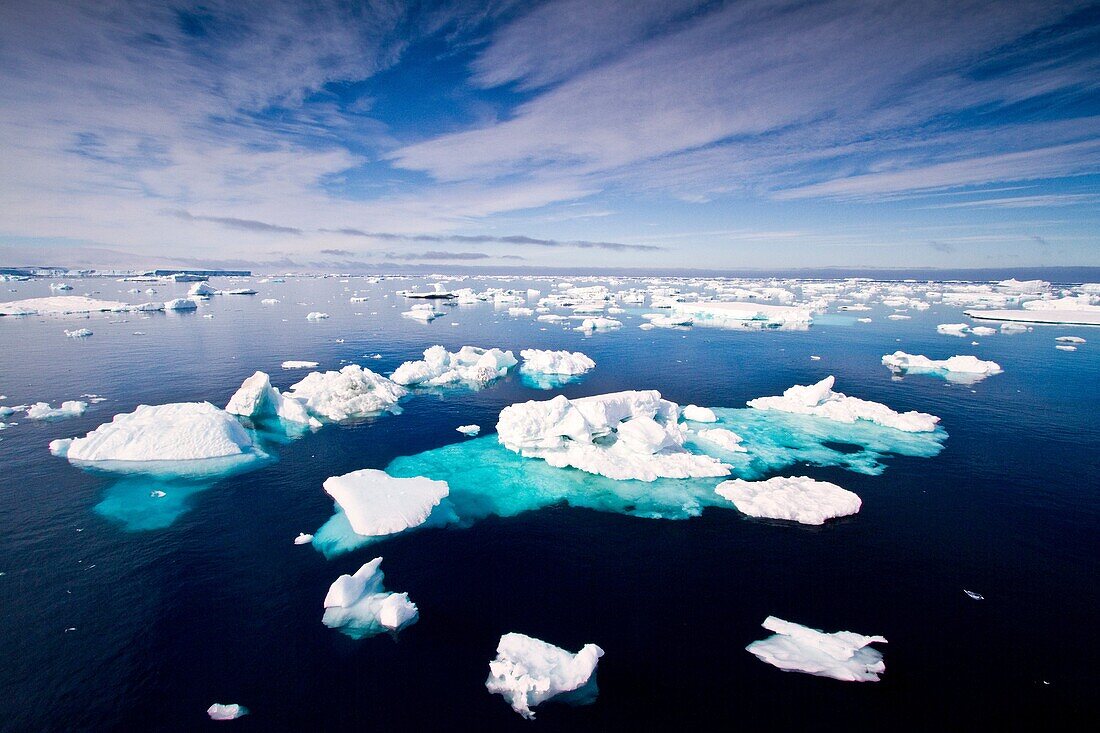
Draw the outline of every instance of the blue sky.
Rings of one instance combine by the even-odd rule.
[[[744,268],[1100,265],[1100,4],[1068,1],[776,2],[697,2],[689,0],[555,0],[548,2],[174,2],[7,0],[0,4],[0,264],[43,262],[110,265],[167,260],[338,269],[377,264]]]

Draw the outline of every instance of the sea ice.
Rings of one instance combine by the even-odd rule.
[[[312,369],[318,367],[318,362],[312,361],[289,360],[281,362],[281,368],[286,369]]]
[[[892,354],[882,356],[882,363],[896,373],[924,373],[940,375],[953,382],[969,384],[979,381],[989,376],[1001,373],[1002,369],[997,362],[982,360],[970,355],[957,355],[944,360],[934,360],[922,355],[911,355],[899,350]]]
[[[709,443],[723,450],[731,452],[747,452],[747,448],[742,445],[742,438],[732,431],[722,428],[715,428],[711,429],[699,429],[696,434],[699,439]]]
[[[207,710],[207,714],[212,720],[219,721],[224,721],[236,719],[248,714],[249,709],[239,704],[227,704],[213,703]]]
[[[448,352],[442,345],[435,345],[424,351],[424,359],[419,361],[407,361],[400,365],[390,377],[396,384],[430,387],[457,385],[465,385],[475,389],[482,388],[494,380],[504,376],[517,362],[512,352],[498,349],[484,349],[465,345],[458,352]]]
[[[88,407],[88,402],[76,400],[63,401],[58,408],[51,408],[48,402],[39,402],[32,405],[26,410],[26,418],[36,420],[56,419],[81,416]]]
[[[732,502],[741,512],[750,516],[794,521],[804,524],[821,525],[828,519],[856,514],[862,505],[858,495],[834,484],[803,477],[774,477],[764,481],[749,481],[735,479],[722,482],[715,490],[718,495]]]
[[[597,692],[594,674],[604,651],[596,644],[587,644],[575,654],[535,638],[517,633],[509,633],[502,636],[498,645],[496,658],[489,663],[490,673],[485,685],[491,694],[501,694],[514,710],[525,718],[532,719],[536,716],[531,708],[552,698],[573,693],[582,693],[576,696],[570,695],[573,704],[584,704],[594,701]]]
[[[761,625],[775,635],[749,644],[745,649],[763,661],[785,671],[797,671],[844,681],[878,681],[885,668],[881,652],[868,646],[873,643],[887,643],[883,636],[866,636],[846,631],[827,633],[770,616]]]
[[[585,354],[578,352],[526,349],[520,352],[523,362],[520,371],[556,375],[580,375],[594,368],[596,363]]]
[[[64,330],[65,336],[71,338],[85,338],[93,335],[93,332],[87,328],[79,328],[81,329],[69,330]]]
[[[0,316],[25,315],[60,315],[104,312],[125,311],[136,307],[124,302],[100,300],[83,296],[50,296],[48,297],[27,299],[0,303]]]
[[[207,282],[196,282],[189,288],[187,296],[189,298],[208,298],[216,294],[217,291]]]
[[[434,508],[450,493],[446,482],[419,477],[411,478],[395,478],[380,470],[364,469],[328,478],[322,486],[343,512],[355,533],[366,538],[392,534],[424,524]]]
[[[292,396],[285,395],[271,385],[269,376],[263,372],[258,371],[245,380],[226,405],[226,411],[232,414],[259,420],[259,419],[276,417],[286,422],[316,428],[321,426],[321,422],[310,414],[305,404]]]
[[[307,314],[306,319],[308,320],[315,321],[327,319],[330,317],[328,313],[314,311]]]
[[[1084,338],[1075,336],[1060,336],[1055,338],[1055,341],[1059,342],[1075,344],[1083,344],[1087,342]]]
[[[968,324],[962,323],[955,324],[939,324],[937,327],[937,332],[944,335],[950,335],[960,337],[964,337],[969,332],[970,328]]]
[[[1049,324],[1100,325],[1100,306],[1082,306],[1074,310],[1062,308],[1039,309],[1037,304],[1033,309],[1005,310],[971,310],[965,311],[966,315],[975,319],[1011,322]],[[1051,301],[1031,301],[1035,303],[1049,304]]]
[[[305,545],[311,543],[315,535],[308,533],[300,533],[293,541],[295,545]]]
[[[377,557],[364,565],[352,575],[342,575],[332,584],[324,600],[323,623],[331,628],[337,628],[352,638],[364,638],[386,631],[396,632],[416,621],[418,617],[417,605],[410,601],[407,593],[395,593],[386,591],[383,586],[384,574],[381,569],[382,557]]]
[[[778,305],[750,302],[714,301],[716,302],[675,302],[670,305],[677,314],[692,316],[695,325],[736,325],[740,322],[751,321],[758,321],[771,324],[792,324],[807,325],[813,322],[811,307]]]
[[[757,398],[748,402],[749,407],[765,410],[776,410],[801,414],[821,416],[836,421],[849,423],[862,420],[908,432],[933,432],[940,418],[929,414],[914,411],[899,413],[882,404],[847,396],[833,391],[834,377],[830,376],[813,385],[807,386],[794,386],[788,389],[780,396]]]
[[[178,298],[164,302],[164,309],[167,311],[185,311],[196,310],[198,306],[195,300],[188,298]]]
[[[589,332],[612,330],[622,327],[622,322],[617,320],[603,317],[595,317],[593,318],[584,318],[580,326],[573,329],[580,332]]]
[[[728,475],[729,467],[712,457],[693,454],[682,448],[687,432],[677,422],[679,409],[676,404],[662,399],[658,391],[629,391],[570,400],[561,395],[547,401],[532,401],[514,404],[501,411],[497,426],[498,439],[505,447],[526,457],[541,458],[550,465],[561,468],[569,466],[613,479],[651,481],[660,478],[682,478]]]
[[[707,423],[715,423],[718,419],[713,410],[706,408],[690,404],[683,408],[682,415],[683,419],[694,422]]]
[[[352,364],[344,367],[338,371],[312,372],[290,388],[285,395],[305,405],[311,415],[324,420],[338,422],[373,415],[387,410],[396,411],[398,401],[408,393],[405,388],[366,368]]]
[[[476,425],[464,425],[456,428],[457,431],[465,435],[470,436],[476,436],[480,431],[480,426]]]

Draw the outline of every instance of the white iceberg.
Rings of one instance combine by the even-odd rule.
[[[1086,339],[1081,337],[1073,336],[1060,336],[1055,338],[1055,341],[1059,342],[1075,344],[1082,344],[1086,343]]]
[[[432,387],[462,384],[476,388],[484,387],[490,382],[505,375],[517,362],[511,351],[504,351],[495,348],[485,349],[465,345],[458,352],[448,352],[442,345],[435,345],[424,351],[424,360],[408,361],[400,365],[390,377],[396,384]]]
[[[590,332],[612,330],[622,327],[622,322],[617,320],[603,317],[596,317],[594,318],[584,318],[580,326],[574,328],[575,331],[584,332]]]
[[[497,425],[498,441],[507,448],[526,457],[539,458],[558,468],[569,467],[619,480],[634,479],[651,482],[659,478],[679,478],[723,476],[729,474],[729,467],[712,457],[689,453],[683,446],[687,430],[677,423],[680,408],[674,403],[662,399],[658,391],[623,391],[622,392],[570,400],[561,395],[547,401],[532,401],[514,404],[501,411]]]
[[[751,302],[709,301],[705,302],[674,302],[669,305],[678,314],[691,317],[695,325],[739,326],[748,321],[754,321],[769,324],[806,326],[813,322],[813,311],[811,307],[779,305]]]
[[[0,303],[0,316],[27,315],[61,315],[106,312],[126,311],[135,307],[128,303],[116,301],[108,301],[82,296],[49,296],[51,297],[34,298]]]
[[[87,328],[79,328],[81,329],[69,330],[64,330],[65,336],[67,337],[76,339],[89,337],[93,335],[93,332]]]
[[[868,646],[873,643],[888,643],[883,636],[866,636],[846,631],[827,633],[770,616],[761,625],[776,634],[769,638],[751,643],[745,648],[763,661],[785,671],[797,671],[844,681],[878,681],[885,668],[881,652]]]
[[[257,371],[243,382],[241,386],[230,399],[225,408],[228,413],[254,419],[261,419],[267,417],[276,417],[290,423],[305,425],[316,428],[321,426],[321,422],[310,414],[305,404],[289,395],[285,395],[271,385],[269,375],[263,372]]]
[[[354,638],[362,638],[386,631],[396,632],[416,621],[418,617],[418,608],[410,601],[407,593],[395,593],[386,591],[383,586],[384,574],[381,569],[382,557],[377,557],[364,565],[352,575],[342,575],[332,583],[324,601],[323,623],[331,628],[338,628],[344,633]]]
[[[797,414],[818,416],[844,423],[851,423],[862,420],[908,432],[933,432],[940,417],[914,411],[899,413],[882,404],[848,396],[832,390],[834,377],[830,376],[813,385],[805,386],[794,386],[784,391],[782,396],[763,397],[748,401],[748,407],[764,410],[775,410]]]
[[[304,404],[309,413],[315,417],[333,422],[345,421],[396,409],[398,401],[408,393],[405,388],[366,368],[352,364],[344,367],[338,371],[312,372],[289,389],[284,395]]]
[[[491,694],[501,694],[514,710],[525,718],[532,719],[536,716],[531,708],[560,695],[579,692],[589,693],[573,702],[590,702],[595,698],[594,675],[600,658],[605,654],[596,644],[587,644],[575,654],[535,638],[517,633],[509,633],[502,636],[498,644],[496,658],[489,663],[490,673],[485,685]]]
[[[1026,304],[1037,303],[1032,308],[1016,310],[971,310],[965,311],[966,315],[974,319],[1003,321],[1013,323],[1061,324],[1084,325],[1100,325],[1100,305],[1081,306],[1077,309],[1057,308],[1040,309],[1038,304],[1050,304],[1051,301],[1033,301]]]
[[[207,282],[196,282],[189,288],[187,295],[188,298],[208,298],[216,294],[218,292]]]
[[[944,335],[950,335],[960,337],[964,337],[970,330],[969,325],[964,323],[956,323],[954,324],[939,324],[937,327],[937,332]]]
[[[185,311],[196,310],[198,306],[195,300],[188,298],[177,298],[165,302],[163,307],[167,311]]]
[[[394,478],[379,469],[364,469],[326,479],[322,486],[344,513],[353,531],[362,537],[374,537],[394,534],[422,524],[427,520],[432,511],[449,494],[448,483],[420,477],[412,478]]]
[[[328,313],[314,311],[307,314],[306,319],[308,320],[315,321],[327,319],[330,317]]]
[[[299,533],[298,537],[295,537],[293,541],[295,545],[305,545],[311,543],[315,535],[308,533]]]
[[[187,461],[245,455],[254,452],[253,438],[233,416],[209,403],[196,403],[171,403],[157,406],[141,405],[135,411],[116,415],[111,422],[103,424],[82,438],[55,440],[50,443],[51,453],[79,462],[122,461],[127,462],[170,461]]]
[[[803,477],[774,477],[764,481],[727,480],[718,485],[715,490],[718,495],[732,502],[742,513],[755,517],[794,521],[804,524],[821,525],[828,519],[856,514],[862,506],[859,496],[834,484]]]
[[[476,436],[480,431],[480,426],[471,424],[472,425],[465,425],[457,427],[456,430],[461,433],[468,436]]]
[[[683,419],[690,421],[704,423],[712,423],[717,422],[718,418],[710,408],[690,404],[683,408],[682,415]]]
[[[950,381],[966,383],[973,383],[992,375],[998,374],[1003,371],[999,364],[992,361],[982,360],[970,355],[956,355],[944,360],[934,360],[922,355],[913,355],[899,350],[892,354],[882,356],[882,363],[896,373],[926,373],[941,374]]]
[[[725,451],[742,453],[747,452],[747,448],[742,445],[742,438],[732,431],[722,428],[714,428],[712,429],[701,429],[696,432],[698,439],[715,446]]]
[[[56,419],[81,416],[88,407],[88,402],[77,400],[63,401],[58,408],[51,408],[48,402],[39,402],[27,407],[26,414],[27,419],[39,420]]]
[[[524,372],[544,374],[573,376],[582,374],[594,368],[596,363],[589,357],[581,352],[577,352],[531,349],[526,349],[519,352],[524,364],[519,368]]]
[[[217,721],[224,721],[236,719],[248,714],[249,709],[239,704],[226,704],[214,703],[207,709],[207,713],[210,719]]]
[[[281,369],[312,369],[318,367],[318,362],[313,361],[295,360],[289,360],[281,362]]]

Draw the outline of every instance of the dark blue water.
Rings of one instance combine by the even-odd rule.
[[[262,284],[258,297],[215,297],[199,314],[98,316],[88,319],[0,318],[0,392],[9,404],[104,395],[83,417],[44,424],[20,418],[0,439],[0,730],[191,730],[210,725],[204,710],[213,702],[240,702],[253,713],[228,725],[241,730],[485,729],[602,730],[735,726],[754,729],[1009,725],[1095,718],[1100,506],[1100,331],[1075,327],[967,340],[935,334],[936,323],[964,321],[959,310],[938,305],[908,321],[888,321],[879,305],[866,325],[844,316],[823,319],[807,331],[639,330],[634,315],[623,330],[589,337],[483,306],[455,307],[431,325],[401,319],[393,291],[410,284],[328,280]],[[277,460],[191,495],[188,510],[167,528],[134,532],[94,511],[111,481],[48,455],[48,440],[82,434],[137,404],[207,399],[221,406],[245,377],[262,368],[283,388],[305,374],[280,370],[283,359],[316,359],[324,369],[355,361],[384,374],[432,344],[583,349],[598,368],[562,392],[571,396],[653,387],[675,402],[729,407],[834,373],[839,391],[940,416],[949,438],[936,458],[891,456],[879,477],[798,465],[787,472],[834,481],[862,496],[860,514],[814,529],[749,519],[732,509],[706,509],[701,517],[677,521],[645,519],[559,505],[507,518],[491,517],[464,529],[424,529],[331,560],[290,542],[299,531],[312,532],[332,515],[332,503],[320,488],[324,478],[465,440],[453,427],[472,422],[490,430],[501,407],[545,396],[512,375],[479,393],[460,391],[409,398],[402,414],[322,430],[276,448]],[[499,635],[516,630],[573,650],[590,641],[603,647],[597,702],[585,708],[546,704],[529,724],[483,687]],[[743,650],[768,634],[759,624],[770,614],[818,628],[885,635],[886,673],[880,683],[862,685],[779,672]],[[321,601],[333,579],[382,554],[389,588],[408,592],[420,609],[420,622],[399,634],[355,641],[321,625]],[[1006,371],[968,388],[921,375],[894,382],[879,358],[899,348],[939,358],[966,352],[999,362]],[[116,300],[129,285],[91,279],[76,286]],[[1069,332],[1090,339],[1074,354],[1055,351],[1053,338]],[[48,294],[44,284],[19,283],[5,300]],[[62,335],[79,324],[96,332],[82,341]],[[182,286],[158,286],[157,300],[183,294]],[[311,309],[329,312],[328,321],[305,322]],[[368,303],[348,303],[353,291],[369,295]],[[986,600],[970,601],[961,589],[980,591]]]

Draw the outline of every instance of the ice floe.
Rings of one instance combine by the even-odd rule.
[[[126,311],[139,307],[125,302],[101,300],[83,296],[48,296],[50,297],[34,298],[0,303],[0,316],[27,315],[60,315]]]
[[[88,402],[77,400],[63,401],[59,407],[53,408],[46,402],[38,402],[28,407],[26,411],[26,418],[34,420],[48,420],[82,416],[88,407]]]
[[[418,609],[405,593],[388,592],[383,587],[384,575],[381,569],[382,557],[376,557],[351,575],[341,575],[331,586],[324,600],[323,624],[331,628],[337,628],[352,638],[364,638],[387,631],[396,632],[415,622],[418,617]]]
[[[526,457],[541,458],[554,467],[571,467],[610,478],[652,481],[658,478],[680,478],[728,475],[730,468],[713,457],[692,454],[683,448],[686,430],[677,423],[679,411],[677,404],[662,399],[659,392],[650,391],[629,391],[570,400],[560,395],[549,401],[532,401],[512,405],[501,411],[497,425],[498,439],[505,447]]]
[[[241,386],[230,399],[225,408],[228,413],[258,420],[265,418],[278,418],[286,422],[315,428],[321,426],[321,421],[310,414],[306,404],[292,396],[283,394],[276,388],[272,387],[268,374],[258,371],[243,382]]]
[[[950,381],[958,383],[971,384],[1003,371],[999,364],[992,361],[982,360],[970,355],[958,355],[942,360],[934,360],[922,355],[914,355],[901,351],[897,351],[892,354],[882,356],[882,363],[896,373],[931,374],[941,376]]]
[[[809,325],[813,320],[813,309],[809,307],[778,305],[751,302],[710,301],[706,302],[674,302],[669,305],[678,314],[692,317],[694,325],[739,326],[747,322],[758,322],[763,324],[790,325]]]
[[[456,430],[461,433],[468,436],[476,436],[480,431],[480,426],[471,424],[472,425],[465,425],[457,427]]]
[[[214,703],[207,709],[207,713],[210,719],[217,721],[225,721],[237,719],[249,713],[249,709],[237,703],[227,704]]]
[[[440,344],[424,350],[424,360],[403,362],[391,376],[393,381],[401,385],[432,387],[460,385],[478,389],[505,375],[517,362],[512,352],[498,349],[484,349],[471,346],[464,346],[456,352],[449,352]]]
[[[746,403],[752,408],[764,410],[775,410],[823,417],[833,420],[850,423],[859,420],[869,421],[884,426],[908,432],[930,432],[935,430],[940,417],[914,411],[899,413],[882,404],[848,396],[832,390],[834,377],[830,376],[813,385],[805,386],[794,386],[784,391],[782,396],[757,398]]]
[[[141,405],[135,411],[116,415],[111,422],[102,425],[81,438],[55,440],[50,443],[51,452],[75,462],[122,462],[191,461],[249,455],[257,449],[249,433],[233,416],[208,402],[195,403],[171,403],[157,406]]]
[[[593,318],[584,318],[579,326],[574,328],[575,331],[592,333],[598,331],[605,331],[617,329],[622,327],[622,322],[614,319],[603,317],[595,317]]]
[[[859,496],[832,483],[801,476],[797,477],[774,477],[763,481],[727,480],[718,485],[715,490],[718,495],[732,502],[742,513],[755,517],[794,521],[802,524],[821,525],[828,519],[856,514],[862,505]]]
[[[198,306],[196,301],[190,298],[178,298],[164,302],[164,309],[167,311],[187,311],[196,310]]]
[[[559,388],[576,381],[584,374],[595,367],[595,362],[585,354],[578,352],[527,349],[520,352],[523,362],[520,367],[521,380],[528,386],[538,389],[550,390]]]
[[[87,328],[79,328],[81,329],[67,330],[63,330],[66,337],[77,339],[89,337],[93,335],[93,332]]]
[[[353,531],[363,537],[376,537],[397,533],[425,523],[432,511],[450,493],[446,482],[419,477],[409,478],[395,478],[380,470],[364,469],[328,478],[323,485],[324,490],[331,496],[346,517]]]
[[[598,662],[605,652],[596,644],[587,644],[575,654],[541,640],[518,633],[509,633],[502,636],[498,644],[496,658],[489,663],[490,670],[486,685],[490,693],[501,695],[517,713],[528,719],[533,719],[535,714],[532,708],[553,698],[577,704],[585,704],[594,701],[598,691],[595,685],[595,674]]]
[[[965,310],[966,315],[975,319],[1025,323],[1048,324],[1100,325],[1100,306],[1083,306],[1078,309],[1041,309],[1037,307],[1030,309],[980,310]]]
[[[690,404],[683,408],[682,415],[684,420],[703,423],[712,423],[717,422],[717,418],[713,410],[695,405]]]
[[[711,429],[701,429],[696,432],[698,439],[706,442],[728,452],[747,452],[747,448],[742,443],[742,438],[732,431],[722,428],[715,428]]]
[[[315,311],[313,312],[309,312],[306,317],[307,320],[314,321],[324,320],[330,318],[329,313]]]
[[[312,369],[318,367],[318,362],[313,361],[295,360],[289,360],[281,362],[281,369]]]
[[[314,535],[310,533],[299,533],[297,537],[294,538],[293,543],[296,545],[304,545],[309,544],[313,541]]]
[[[873,643],[887,643],[883,636],[868,636],[846,631],[828,633],[770,616],[761,624],[767,630],[775,632],[774,636],[748,644],[746,649],[763,661],[784,671],[797,671],[844,681],[878,681],[885,668],[881,652],[868,646]]]
[[[970,325],[963,323],[956,323],[954,324],[939,324],[937,327],[937,332],[944,335],[950,335],[960,337],[964,337],[970,330]]]
[[[339,422],[375,415],[387,411],[398,411],[398,401],[408,393],[406,389],[386,378],[358,365],[350,364],[337,371],[312,372],[288,390],[284,395],[303,404],[311,415],[324,421]]]

